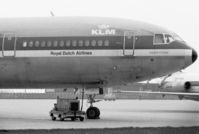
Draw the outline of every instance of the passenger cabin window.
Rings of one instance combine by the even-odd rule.
[[[23,47],[27,47],[27,42],[25,40],[23,43]]]
[[[39,47],[39,41],[36,41],[35,43],[35,47]]]
[[[169,44],[174,41],[173,37],[171,35],[167,34],[155,34],[154,37],[154,45],[160,45]]]
[[[89,40],[86,40],[85,42],[85,46],[88,47],[90,43]]]
[[[54,41],[53,44],[54,47],[57,47],[58,45],[58,41]]]
[[[50,41],[48,41],[47,44],[48,47],[51,47],[52,46],[52,42]]]
[[[59,47],[64,47],[64,42],[65,41],[61,40],[59,45],[61,46]]]
[[[91,44],[94,48],[96,45],[96,41],[94,40],[92,40]]]
[[[104,41],[104,46],[109,46],[109,41],[107,40]]]
[[[35,41],[35,46],[38,47],[39,45],[39,41]],[[29,43],[29,47],[32,47],[34,45],[31,43]]]
[[[41,43],[41,47],[45,47],[46,43],[47,42],[43,41]]]
[[[97,47],[98,49],[101,48],[105,47],[109,47],[111,44],[110,40],[106,39],[90,39],[92,40],[87,39],[83,40],[84,39],[79,40],[75,40],[76,39],[72,40],[41,40],[43,41],[37,40],[32,40],[28,41],[24,40],[21,45],[22,45],[23,48],[29,48],[33,47],[45,49],[53,47],[53,48],[57,48],[61,49],[65,48],[76,47],[84,48],[89,47]],[[173,41],[174,40],[171,35],[165,34],[156,34],[154,38],[154,43],[158,44],[163,43],[164,45],[164,42],[168,43]],[[120,42],[116,42],[117,44],[121,44]]]
[[[33,42],[31,41],[28,45],[28,47],[33,47]]]
[[[29,47],[33,47],[33,41],[30,41],[29,43]]]
[[[66,40],[66,46],[69,47],[70,47],[71,43],[69,39],[67,42]]]
[[[80,48],[81,47],[83,46],[83,41],[81,40],[80,39],[78,43],[80,44],[78,44]]]
[[[72,46],[75,47],[77,46],[77,41],[75,40],[72,41]]]
[[[98,46],[102,47],[101,46],[103,45],[103,41],[101,40],[98,41]]]

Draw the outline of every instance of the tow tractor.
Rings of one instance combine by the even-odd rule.
[[[62,121],[66,119],[66,118],[70,118],[73,121],[79,118],[80,121],[83,121],[85,118],[86,115],[87,119],[100,119],[100,110],[96,107],[92,106],[94,105],[92,104],[100,101],[102,100],[95,100],[96,95],[102,95],[103,93],[103,89],[101,88],[95,88],[97,89],[92,89],[88,90],[82,89],[82,91],[77,89],[75,89],[76,99],[71,99],[61,98],[57,97],[57,103],[54,104],[54,108],[50,111],[50,115],[52,120],[56,120],[57,118]],[[90,105],[90,107],[85,111],[87,112],[82,111],[83,107],[83,104],[84,96],[86,94],[88,101],[88,102]],[[80,100],[78,100],[78,94],[82,95],[81,102],[81,110],[80,107]],[[78,90],[79,92],[79,93],[77,92]]]
[[[74,120],[78,119],[81,121],[84,121],[85,117],[85,112],[81,110],[80,109],[80,101],[77,99],[71,99],[61,98],[57,97],[57,103],[54,104],[54,108],[50,111],[50,116],[53,121],[57,119],[60,119],[58,120],[63,121],[68,118],[72,120],[72,121],[76,121]]]

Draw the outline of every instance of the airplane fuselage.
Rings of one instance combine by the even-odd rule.
[[[84,86],[88,88],[93,87],[112,86],[130,83],[154,78],[175,72],[185,68],[194,62],[195,58],[193,56],[197,57],[196,53],[182,41],[177,40],[165,41],[168,35],[174,38],[174,33],[155,26],[143,23],[126,20],[102,18],[81,18],[76,17],[60,18],[53,17],[49,18],[4,19],[0,20],[0,88],[55,88],[78,87]],[[163,43],[160,39],[158,43],[158,38],[163,39]]]

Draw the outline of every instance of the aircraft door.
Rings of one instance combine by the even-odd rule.
[[[126,56],[130,56],[134,55],[135,43],[135,37],[134,32],[131,31],[127,31],[125,32],[124,33],[123,48],[123,55]]]
[[[5,33],[3,37],[2,46],[3,57],[14,57],[15,56],[15,52],[16,38],[15,34],[11,33]]]
[[[2,57],[3,53],[2,48],[3,38],[3,34],[0,34],[0,49],[1,53],[0,51],[0,57]]]

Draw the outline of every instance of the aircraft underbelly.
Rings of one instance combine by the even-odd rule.
[[[119,59],[114,61],[113,58],[107,57],[83,57],[79,58],[69,57],[58,58],[57,57],[53,58],[15,58],[17,59],[11,58],[1,59],[0,70],[0,82],[2,87],[5,85],[9,86],[13,85],[13,87],[19,85],[27,86],[37,84],[45,85],[50,84],[60,85],[69,84],[95,83],[105,79],[107,80],[111,78],[112,72],[115,68],[115,65],[118,65]],[[128,68],[129,64],[125,64],[125,71],[127,67]]]
[[[174,71],[173,68],[166,68],[172,65],[166,64],[168,63],[163,64],[164,60],[168,60],[170,63],[170,57],[160,59],[156,58],[155,61],[151,61],[151,57],[132,57],[134,56],[125,57],[121,56],[122,57],[61,57],[51,57],[23,58],[5,58],[0,61],[0,88],[9,88],[16,87],[20,88],[25,87],[29,88],[44,87],[64,87],[68,85],[72,85],[95,84],[102,84],[99,82],[104,82],[103,84],[118,85],[125,83],[130,83],[151,78],[156,77],[160,74]],[[173,59],[174,65],[177,60],[180,66],[182,60],[177,59]],[[176,65],[176,69],[178,69],[179,65]],[[162,70],[159,69],[161,66]]]

